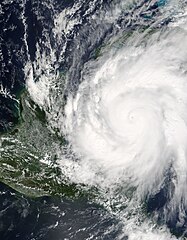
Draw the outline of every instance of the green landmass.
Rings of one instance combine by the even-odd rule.
[[[67,197],[74,197],[72,198],[83,196],[88,194],[86,190],[84,190],[84,186],[78,186],[69,182],[62,173],[57,163],[57,157],[56,153],[62,148],[65,143],[64,139],[53,133],[48,129],[45,111],[33,102],[30,97],[28,92],[25,91],[21,96],[20,101],[20,109],[21,109],[19,122],[11,132],[1,134],[0,139],[0,181],[10,186],[19,192],[31,197],[37,197],[47,195],[63,195]]]

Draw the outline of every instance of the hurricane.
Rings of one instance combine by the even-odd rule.
[[[39,13],[37,6],[33,5],[38,21],[38,28],[36,32],[35,47],[29,38],[31,22],[27,16],[28,12],[26,3],[22,2],[24,32],[23,37],[27,57],[24,63],[25,91],[21,99],[21,116],[20,131],[1,138],[1,146],[7,145],[0,151],[8,166],[7,155],[22,159],[16,174],[21,174],[16,184],[3,169],[4,182],[18,191],[36,196],[57,195],[73,195],[75,199],[85,196],[89,204],[97,204],[102,210],[97,222],[79,230],[92,232],[86,237],[80,239],[93,239],[163,240],[186,239],[187,208],[187,6],[185,0],[151,1],[103,1],[96,0],[71,2],[62,4],[48,0],[41,8],[48,9]],[[98,227],[109,218],[113,223]],[[8,169],[8,173],[15,172],[13,163]],[[79,239],[68,233],[68,239]],[[2,93],[11,94],[2,86]],[[86,207],[80,215],[85,217]],[[50,228],[59,227],[57,223]],[[89,219],[95,219],[93,213]],[[14,144],[18,150],[13,151]],[[19,172],[20,165],[23,172]],[[42,20],[46,18],[48,23]]]
[[[186,79],[184,66],[186,59],[186,54],[184,44],[186,36],[185,30],[180,27],[175,28],[171,26],[167,33],[159,33],[153,34],[145,45],[135,41],[135,46],[129,41],[130,47],[125,47],[110,54],[100,63],[96,70],[90,73],[89,72],[83,73],[84,80],[81,84],[75,97],[69,97],[65,110],[65,120],[64,129],[72,145],[75,152],[80,154],[82,164],[88,164],[97,166],[99,171],[103,171],[106,175],[111,184],[115,182],[116,178],[121,178],[136,188],[137,195],[141,198],[155,190],[161,187],[167,174],[171,176],[171,180],[173,184],[171,191],[173,201],[186,203],[185,189],[186,181],[186,109]],[[92,63],[87,67],[92,69]]]
[[[149,197],[158,194],[163,188],[168,197],[162,207],[164,222],[178,212],[181,218],[185,217],[185,211],[187,203],[186,186],[187,182],[187,117],[186,113],[187,97],[186,67],[187,45],[186,22],[185,17],[182,22],[171,23],[164,32],[160,30],[147,37],[146,41],[140,33],[135,33],[126,44],[118,49],[111,49],[102,55],[102,59],[97,61],[88,63],[82,73],[82,81],[75,96],[69,95],[65,110],[65,116],[62,128],[79,159],[78,165],[75,169],[74,181],[98,186],[106,190],[110,189],[110,193],[115,195],[119,185],[123,190],[124,198],[121,204],[127,201],[133,208],[137,208]],[[134,237],[130,235],[130,239],[168,239],[159,236],[139,237],[138,232]]]

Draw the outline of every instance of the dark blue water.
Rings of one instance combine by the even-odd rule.
[[[19,0],[15,0],[10,3],[8,1],[2,0],[0,4],[0,89],[9,91],[7,95],[0,93],[0,133],[4,133],[14,128],[20,121],[21,112],[20,95],[25,89],[25,83],[26,79],[24,69],[26,62],[29,61],[34,65],[38,43],[41,53],[44,51],[50,55],[50,47],[55,49],[56,62],[54,62],[54,71],[59,70],[63,72],[69,71],[69,79],[68,86],[66,91],[76,91],[80,83],[81,73],[84,64],[89,60],[96,57],[95,49],[105,44],[110,37],[119,33],[119,28],[130,32],[141,28],[142,23],[145,27],[150,26],[160,14],[160,9],[168,2],[163,0],[157,1],[142,1],[134,7],[134,10],[126,13],[117,20],[114,25],[112,22],[105,23],[89,20],[84,13],[89,10],[91,1],[86,0],[79,10],[73,15],[69,17],[73,19],[77,16],[81,16],[82,22],[74,27],[73,31],[68,37],[68,41],[63,60],[61,54],[64,45],[63,44],[66,40],[66,36],[62,34],[61,40],[57,42],[52,33],[54,26],[54,17],[66,8],[71,8],[76,1],[64,0],[45,1],[31,0],[23,1]],[[90,202],[85,198],[81,198],[72,200],[64,197],[50,196],[39,198],[30,198],[15,191],[4,184],[0,184],[0,240],[57,240],[70,239],[79,240],[90,238],[94,235],[93,239],[106,239],[110,240],[118,238],[122,227],[116,219],[108,214],[106,210],[101,206]],[[147,199],[146,206],[147,215],[159,211],[158,223],[163,218],[162,211],[170,196],[168,193],[168,186],[164,186],[160,191]],[[186,222],[179,226],[177,224],[180,216],[177,214],[167,222],[168,227],[176,236],[185,235],[186,227]],[[103,1],[98,0],[96,5],[89,14],[91,15],[97,11],[110,8],[112,1],[108,0]],[[143,5],[152,2],[146,10],[137,15],[129,22],[128,17],[139,11]],[[38,77],[36,71],[34,71],[34,77],[37,82]],[[170,19],[161,24],[166,26]],[[50,41],[50,45],[46,44]],[[80,46],[79,50],[76,46]]]
[[[86,239],[94,235],[94,239],[115,239],[120,232],[120,228],[115,219],[108,216],[106,211],[101,207],[95,204],[89,203],[87,199],[70,200],[58,197],[45,197],[34,199],[28,198],[20,194],[3,184],[0,184],[0,232],[1,240],[12,240],[16,239],[21,240],[45,240]]]

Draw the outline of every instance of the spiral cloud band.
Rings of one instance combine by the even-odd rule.
[[[187,183],[187,80],[186,76],[187,46],[187,33],[184,23],[170,25],[165,33],[159,32],[153,33],[146,42],[135,34],[125,46],[117,50],[112,50],[96,63],[89,63],[89,67],[92,71],[83,71],[83,81],[75,98],[70,96],[66,108],[66,117],[65,126],[66,132],[75,152],[81,156],[81,166],[89,166],[90,172],[88,179],[84,176],[85,183],[90,183],[90,176],[93,176],[92,183],[97,180],[93,177],[101,172],[104,176],[103,182],[107,185],[112,185],[120,179],[134,189],[138,200],[160,189],[163,185],[167,175],[170,175],[170,203],[173,209],[180,205],[187,205],[186,187]],[[95,71],[93,64],[97,65]]]
[[[172,1],[163,1],[143,1],[142,8],[132,4],[142,1],[118,1],[125,4],[129,2],[129,13],[124,18],[129,15],[129,25],[132,21],[132,26],[120,29],[117,20],[121,14],[122,6],[117,4],[115,8],[107,14],[104,12],[94,16],[95,21],[101,21],[103,25],[113,22],[115,26],[114,31],[104,42],[95,59],[91,57],[77,69],[81,71],[81,80],[78,74],[71,74],[80,60],[77,53],[72,56],[75,60],[68,73],[59,74],[58,79],[49,73],[48,77],[42,76],[38,81],[34,81],[33,72],[29,70],[27,87],[32,99],[47,112],[47,119],[51,129],[57,129],[65,140],[55,153],[64,178],[81,188],[97,190],[96,202],[104,206],[123,223],[124,229],[122,239],[136,240],[141,239],[175,239],[167,228],[167,223],[175,217],[177,227],[186,225],[187,195],[187,43],[187,17],[185,8],[179,7],[186,1]],[[155,11],[149,19],[152,24],[145,24],[149,13],[145,11],[150,3],[150,8],[161,5],[167,5],[157,10],[158,16],[154,18]],[[159,194],[155,205],[150,215],[145,211],[150,201]],[[58,25],[65,22],[64,13],[59,16]],[[76,23],[67,21],[70,30]],[[82,37],[80,42],[74,44],[77,48],[81,47]],[[42,66],[51,64],[48,58],[43,59],[47,61]],[[82,57],[86,51],[83,45],[81,49]],[[61,28],[55,30],[61,36]],[[70,84],[76,84],[75,90]],[[169,22],[170,11],[172,16]],[[64,81],[59,84],[59,79]],[[100,35],[98,30],[98,40]]]

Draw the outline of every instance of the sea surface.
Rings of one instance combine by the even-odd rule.
[[[122,240],[163,240],[186,239],[187,235],[187,22],[187,2],[183,0],[44,0],[2,0],[0,4],[0,217],[0,240],[81,240],[85,239]]]

